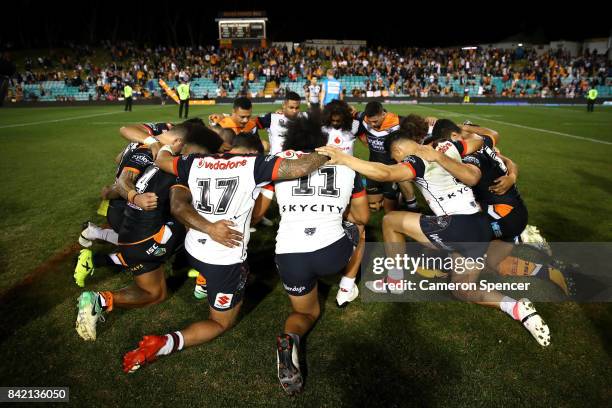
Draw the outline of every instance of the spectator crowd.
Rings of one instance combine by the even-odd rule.
[[[315,77],[322,78],[328,68],[333,68],[337,77],[354,76],[364,77],[362,84],[350,90],[350,96],[406,96],[417,97],[440,96],[462,96],[464,88],[476,89],[477,95],[499,97],[562,97],[573,98],[583,96],[592,85],[612,85],[612,65],[606,56],[587,50],[581,55],[574,56],[562,49],[540,53],[530,48],[503,49],[413,48],[400,49],[376,48],[347,49],[297,47],[290,49],[283,47],[239,49],[221,49],[215,46],[183,47],[144,47],[129,43],[105,44],[100,48],[73,46],[70,53],[56,53],[18,61],[18,70],[10,79],[10,97],[18,99],[32,99],[24,91],[23,84],[39,84],[39,94],[43,96],[50,92],[41,85],[45,81],[61,81],[84,92],[95,89],[95,100],[115,100],[121,96],[124,84],[131,83],[135,94],[145,98],[158,96],[157,80],[176,81],[206,78],[214,81],[217,87],[215,95],[204,95],[210,97],[233,96],[237,94],[255,96],[248,89],[254,83],[275,81],[275,94],[283,94],[282,84]],[[236,89],[235,80],[242,77],[241,89]]]

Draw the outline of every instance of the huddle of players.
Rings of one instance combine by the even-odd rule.
[[[526,226],[527,211],[515,187],[516,166],[495,152],[496,132],[474,126],[459,127],[447,120],[430,121],[431,126],[416,114],[403,118],[385,111],[379,103],[369,103],[363,113],[353,113],[345,102],[335,100],[324,107],[321,119],[317,113],[299,114],[300,97],[289,93],[281,111],[252,119],[250,100],[239,97],[230,116],[212,115],[216,133],[196,118],[177,125],[155,124],[121,130],[132,141],[120,157],[116,184],[103,190],[103,197],[111,200],[107,216],[113,230],[103,230],[91,224],[83,231],[80,242],[89,246],[94,239],[105,239],[118,245],[116,253],[96,254],[83,249],[74,276],[80,286],[96,266],[122,266],[134,274],[134,284],[117,291],[85,292],[80,296],[76,330],[85,340],[95,340],[98,317],[116,307],[141,307],[162,301],[167,297],[162,264],[184,244],[187,262],[206,279],[210,312],[208,319],[164,336],[145,336],[137,349],[124,355],[124,370],[128,372],[171,352],[212,340],[230,328],[236,321],[248,272],[246,261],[250,222],[262,217],[275,191],[281,217],[277,238],[276,263],[293,308],[281,335],[277,336],[278,376],[283,387],[290,395],[301,391],[303,382],[299,366],[299,343],[321,314],[317,296],[317,278],[347,268],[336,299],[341,306],[357,297],[355,281],[361,259],[370,209],[385,208],[386,214],[383,223],[385,242],[403,242],[406,235],[424,244],[469,256],[483,254],[488,245],[476,249],[451,243],[511,240]],[[529,301],[497,296],[456,293],[456,297],[500,308],[523,323],[541,345],[549,344],[548,329]],[[426,216],[413,212],[397,211],[397,184],[410,206],[415,207],[411,181],[415,183],[436,215]],[[373,288],[398,293],[392,285],[402,279],[401,271],[390,271],[381,283],[369,282]],[[369,162],[351,156],[356,137],[366,141],[370,150]],[[268,128],[271,155],[263,156],[264,146],[256,134],[258,128]],[[477,279],[478,270],[463,275],[451,274],[453,280]],[[360,174],[367,176],[367,199]]]

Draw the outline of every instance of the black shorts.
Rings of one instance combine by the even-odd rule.
[[[398,200],[398,191],[397,183],[391,182],[382,182],[366,179],[366,193],[369,195],[377,195],[382,194],[384,198],[391,200]]]
[[[392,200],[397,200],[399,191],[398,188],[397,183],[391,182],[383,182],[366,179],[366,193],[369,195],[377,195],[382,194],[384,198]],[[375,152],[370,151],[369,161],[372,162],[381,163],[387,165],[397,164],[395,162],[387,153]]]
[[[218,265],[201,262],[188,253],[186,254],[191,267],[197,270],[206,280],[209,306],[218,311],[228,311],[235,307],[243,298],[244,290],[249,271],[247,262],[229,265]]]
[[[315,286],[319,277],[335,274],[341,271],[348,263],[353,253],[353,245],[348,238],[345,236],[334,243],[326,247],[313,252],[305,253],[289,253],[276,255],[276,263],[283,286],[288,294],[294,296],[302,296],[310,293]]]
[[[112,229],[118,234],[123,221],[123,216],[125,209],[127,205],[126,201],[122,199],[114,199],[109,201],[109,205],[107,211],[107,220]]]
[[[458,252],[467,257],[477,258],[482,256],[486,253],[489,243],[493,238],[493,234],[490,228],[487,216],[483,213],[479,213],[468,215],[451,215],[435,216],[421,215],[420,220],[420,226],[422,231],[435,246],[441,249]]]
[[[130,244],[119,243],[119,249],[118,256],[124,265],[126,271],[131,273],[136,276],[155,270],[161,266],[167,260],[179,249],[184,245],[185,229],[180,223],[173,225],[165,225],[161,228],[171,232],[171,236],[164,242],[163,236],[165,231],[156,234],[146,240]]]
[[[522,201],[510,204],[493,204],[485,206],[491,227],[494,235],[494,239],[498,239],[507,242],[518,242],[518,238],[527,226],[528,220],[528,213],[527,208]]]

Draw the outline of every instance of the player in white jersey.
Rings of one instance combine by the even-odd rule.
[[[285,323],[283,333],[277,336],[278,376],[285,391],[291,395],[301,391],[303,384],[299,367],[298,354],[300,340],[312,327],[320,315],[317,285],[318,278],[340,272],[348,265],[356,243],[354,234],[351,239],[343,227],[343,218],[348,209],[350,220],[365,226],[369,219],[369,207],[360,175],[346,166],[325,166],[297,180],[275,182],[273,186],[277,198],[281,219],[276,239],[276,264],[284,287],[290,299],[293,309]],[[314,149],[327,143],[328,137],[315,114],[307,118],[298,118],[289,123],[283,147],[282,157],[295,159],[310,155]]]
[[[234,140],[234,146],[229,153],[214,155],[192,155],[174,158],[163,155],[158,156],[156,163],[161,169],[178,177],[178,184],[171,190],[171,209],[174,216],[189,229],[185,244],[191,266],[206,278],[208,291],[209,309],[209,319],[194,323],[185,329],[162,336],[145,336],[137,349],[124,355],[124,371],[133,372],[143,364],[153,361],[159,356],[166,355],[183,348],[209,342],[234,326],[240,308],[248,271],[246,261],[249,236],[249,226],[254,204],[262,186],[274,180],[287,180],[306,176],[326,162],[326,157],[313,153],[296,160],[284,160],[278,157],[262,155],[263,148],[258,137],[246,134],[238,134]]]
[[[363,161],[329,147],[318,148],[319,152],[330,156],[330,163],[344,164],[363,174],[376,180],[401,182],[414,179],[436,215],[430,216],[406,212],[391,212],[383,218],[383,233],[388,257],[395,257],[404,248],[406,235],[423,244],[474,259],[483,257],[493,234],[485,214],[481,212],[471,189],[457,180],[434,160],[440,153],[456,159],[459,165],[461,157],[474,152],[482,146],[482,139],[477,136],[469,140],[439,142],[435,147],[419,145],[423,141],[416,131],[412,134],[407,128],[389,137],[386,142],[387,150],[398,164],[390,165]],[[453,295],[459,299],[501,309],[514,319],[520,321],[541,346],[547,346],[550,342],[550,331],[528,299],[514,300],[496,291],[464,290],[453,290]],[[385,279],[374,284],[374,289],[402,293],[403,270],[392,269]],[[456,283],[469,283],[477,281],[481,268],[467,268],[463,273],[452,273],[451,280]]]
[[[284,139],[284,135],[286,131],[286,126],[288,121],[302,115],[306,115],[306,113],[300,112],[301,102],[301,98],[296,92],[288,92],[283,103],[282,108],[280,112],[270,113],[257,117],[257,126],[259,129],[263,129],[267,130],[270,147],[269,154],[274,156],[282,150],[282,146]]]
[[[345,101],[335,100],[325,106],[322,112],[322,117],[323,131],[328,133],[328,145],[337,147],[349,154],[353,155],[354,144],[359,130],[359,122],[353,119],[352,111],[349,105]],[[357,230],[359,234],[359,243],[348,265],[340,282],[339,288],[336,297],[337,306],[342,308],[346,306],[357,297],[358,291],[355,281],[359,271],[365,247],[365,225],[356,224]]]
[[[310,82],[310,84],[306,87],[305,94],[307,102],[309,106],[309,110],[316,110],[320,109],[320,100],[322,88],[317,82],[317,78],[313,77]]]
[[[324,107],[321,117],[323,131],[328,134],[328,140],[327,144],[333,146],[337,147],[349,154],[353,155],[354,145],[359,128],[359,122],[353,119],[351,108],[345,101],[334,100]]]

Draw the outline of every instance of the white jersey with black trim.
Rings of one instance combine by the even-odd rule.
[[[270,155],[274,155],[282,151],[282,146],[284,142],[284,134],[286,131],[286,126],[289,119],[284,114],[274,113],[269,113],[263,116],[257,118],[259,128],[267,129],[270,146]],[[307,112],[299,112],[298,116],[306,116]]]
[[[282,181],[263,187],[275,191],[281,217],[276,239],[276,254],[293,253],[309,253],[327,247],[342,238],[344,234],[344,230],[342,226],[343,215],[351,199],[365,194],[361,177],[351,169],[342,165],[328,165],[320,168],[309,175],[296,180]],[[286,151],[279,154],[284,158],[297,158],[304,153],[299,152]]]
[[[237,155],[233,154],[213,155],[195,154],[174,158],[174,172],[177,177],[177,184],[172,188],[181,187],[189,189],[192,195],[192,204],[199,214],[212,223],[222,220],[230,220],[236,225],[232,228],[241,232],[244,237],[241,244],[233,248],[226,247],[211,239],[208,234],[189,228],[185,241],[185,248],[190,255],[202,262],[218,265],[231,265],[243,262],[247,256],[247,248],[250,237],[250,226],[252,211],[261,187],[275,179],[282,159],[274,156],[254,155]]]
[[[353,155],[354,145],[359,128],[359,122],[353,119],[352,127],[350,131],[340,129],[336,129],[330,126],[328,127],[324,127],[321,129],[329,135],[327,144],[338,148],[351,155]]]
[[[452,176],[447,170],[435,162],[427,162],[416,156],[409,156],[401,162],[410,168],[415,176],[415,182],[432,211],[437,215],[473,214],[482,211],[476,200],[472,189]],[[466,149],[465,141],[453,142],[445,141],[438,144],[435,148],[449,157],[460,162]]]
[[[320,98],[321,86],[317,84],[318,85],[309,85],[308,88],[308,103],[313,104],[319,104],[320,102]]]

